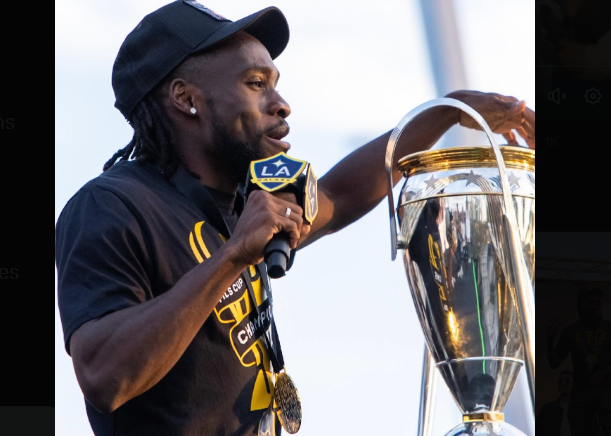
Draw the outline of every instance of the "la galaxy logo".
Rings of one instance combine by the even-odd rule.
[[[318,212],[317,197],[317,179],[312,170],[311,164],[308,167],[305,185],[304,200],[304,216],[308,223],[312,224]]]
[[[307,162],[289,157],[283,152],[269,158],[251,162],[250,173],[252,176],[251,182],[256,184],[264,190],[269,192],[273,192],[282,188],[291,183],[295,182],[297,177],[301,174],[307,164]]]

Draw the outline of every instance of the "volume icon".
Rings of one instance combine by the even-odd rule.
[[[565,93],[561,93],[559,88],[556,88],[555,90],[548,92],[548,100],[555,102],[556,104],[560,104],[560,98],[565,99],[567,98]]]

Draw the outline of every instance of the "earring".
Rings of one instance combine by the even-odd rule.
[[[196,114],[196,112],[197,112],[195,108],[192,107],[190,110],[191,115],[192,114]]]

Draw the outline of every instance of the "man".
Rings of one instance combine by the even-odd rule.
[[[290,145],[282,140],[289,130],[286,120],[292,110],[275,89],[279,74],[272,60],[283,51],[288,41],[288,24],[277,8],[268,8],[234,23],[193,1],[176,1],[148,15],[126,38],[114,63],[113,80],[117,107],[135,129],[134,139],[107,162],[102,175],[85,185],[65,206],[56,228],[59,302],[67,352],[72,356],[77,378],[85,396],[88,416],[96,435],[256,435],[262,415],[269,407],[273,390],[272,361],[282,360],[279,339],[274,327],[271,295],[263,259],[264,248],[275,233],[287,232],[292,250],[303,247],[350,224],[375,207],[386,196],[386,176],[383,162],[390,131],[352,153],[319,181],[319,212],[312,226],[305,223],[294,195],[253,191],[245,203],[238,185],[244,181],[250,161],[289,151]],[[471,105],[485,117],[493,130],[515,145],[517,132],[534,149],[534,112],[516,98],[460,90],[449,95]],[[398,146],[397,157],[428,148],[453,124],[475,127],[475,122],[452,108],[438,108],[411,125]],[[402,177],[395,171],[395,183]]]
[[[584,436],[593,434],[591,425],[597,413],[604,436],[611,436],[611,398],[609,394],[611,387],[611,350],[609,339],[611,332],[611,322],[601,318],[601,310],[602,290],[585,286],[578,292],[578,303],[579,321],[565,328],[561,334],[558,343],[554,348],[555,339],[558,328],[551,325],[548,330],[547,356],[550,366],[555,370],[567,358],[569,351],[572,356],[572,361],[575,378],[568,413],[572,436]]]
[[[544,405],[536,418],[536,427],[542,436],[571,436],[567,413],[573,382],[573,371],[562,371],[559,376],[558,381],[558,385],[560,396],[555,400]]]

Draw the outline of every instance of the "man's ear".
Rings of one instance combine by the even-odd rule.
[[[176,78],[171,81],[168,87],[168,95],[171,107],[187,115],[192,116],[191,109],[195,107],[194,98],[194,92],[196,88],[192,84],[181,78]]]

